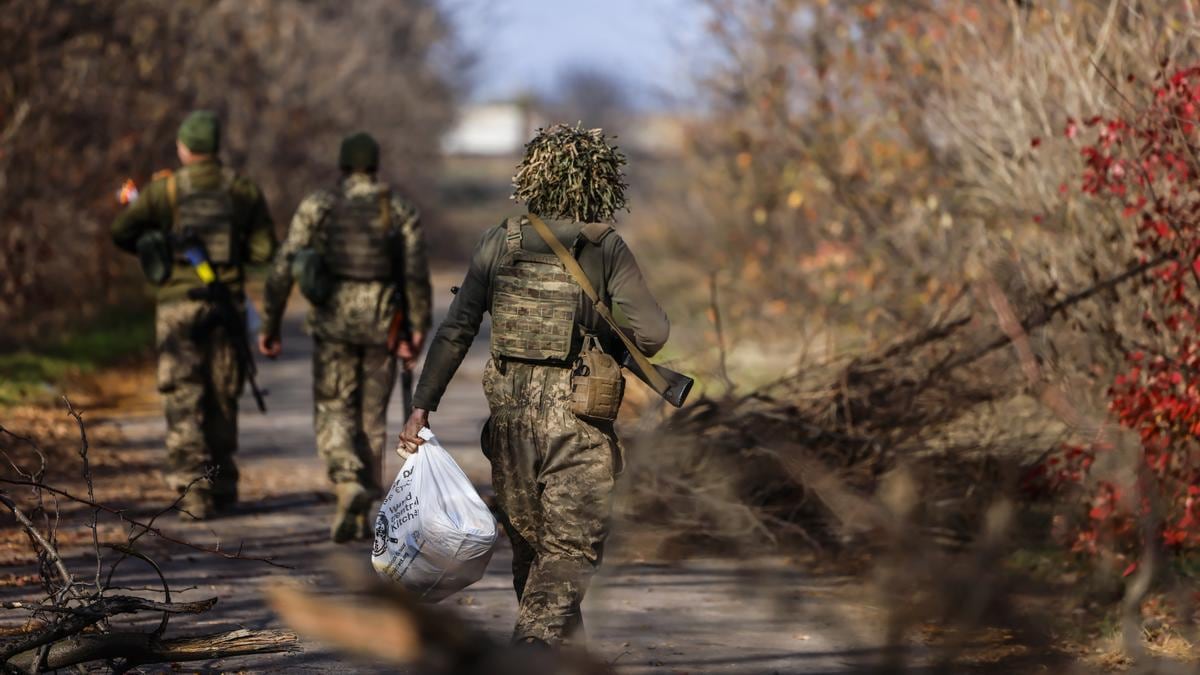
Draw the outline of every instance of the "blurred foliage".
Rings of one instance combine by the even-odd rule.
[[[82,324],[68,327],[50,338],[25,348],[0,354],[0,406],[37,403],[52,397],[55,387],[73,376],[91,374],[99,368],[120,363],[147,353],[154,345],[154,314],[152,308],[135,303],[131,306],[109,308]]]
[[[43,330],[126,296],[137,285],[131,274],[134,264],[114,251],[106,231],[116,211],[114,193],[127,175],[143,184],[158,169],[174,166],[174,134],[183,116],[196,106],[216,110],[224,120],[223,159],[263,185],[281,231],[304,193],[334,180],[339,137],[354,129],[369,129],[383,144],[383,174],[418,200],[434,177],[439,135],[452,117],[454,94],[464,61],[438,5],[431,0],[396,3],[379,0],[356,2],[156,0],[26,0],[5,3],[0,16],[0,238],[0,344],[26,342]]]
[[[1162,56],[1187,57],[1190,5],[1162,1],[1042,4],[1020,7],[1010,3],[775,0],[762,2],[710,1],[710,54],[690,128],[681,174],[660,178],[648,220],[669,223],[658,231],[656,255],[689,261],[658,273],[675,301],[673,316],[696,317],[675,335],[696,358],[695,366],[718,379],[718,352],[726,350],[733,379],[748,387],[809,363],[868,350],[941,320],[956,304],[974,307],[980,334],[996,330],[991,311],[975,297],[974,282],[995,278],[1022,316],[1123,269],[1134,256],[1132,240],[1108,208],[1079,199],[1063,185],[1077,173],[1078,142],[1062,133],[1068,121],[1121,106],[1128,75],[1148,76]],[[1090,378],[1116,364],[1120,351],[1108,336],[1136,330],[1136,296],[1114,313],[1107,300],[1081,304],[1036,340],[1042,356]],[[716,315],[724,319],[723,337],[714,328]]]
[[[1158,344],[1143,320],[1153,292],[1143,283],[1136,234],[1113,205],[1080,194],[1081,154],[1088,142],[1072,125],[1096,115],[1111,119],[1137,105],[1164,60],[1184,67],[1198,62],[1196,3],[1155,0],[1038,3],[899,0],[711,0],[707,62],[678,174],[658,177],[649,209],[634,216],[669,226],[642,230],[641,253],[674,321],[671,341],[687,357],[679,367],[698,374],[708,398],[667,419],[669,434],[652,434],[631,456],[631,518],[681,532],[744,545],[748,553],[764,542],[801,541],[817,550],[854,546],[879,553],[878,573],[899,636],[925,619],[974,626],[1013,618],[999,606],[1013,588],[990,564],[1023,547],[1051,547],[1087,507],[1077,495],[1037,503],[1020,488],[1022,473],[1066,444],[1088,445],[1103,438],[1116,449],[1097,459],[1087,478],[1129,485],[1136,479],[1138,441],[1109,423],[1107,390],[1132,347]],[[1098,606],[1120,612],[1124,646],[1133,654],[1140,638],[1139,609],[1150,588],[1187,587],[1191,580],[1163,575],[1153,555],[1135,565],[1111,550],[1071,571]],[[980,603],[963,622],[961,597],[978,592]],[[972,551],[952,564],[942,559],[946,549]],[[1065,593],[1053,596],[1072,609],[1083,601]]]

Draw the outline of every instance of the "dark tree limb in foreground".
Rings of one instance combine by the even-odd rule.
[[[134,632],[119,632],[80,635],[57,642],[46,653],[43,670],[59,669],[90,662],[105,660],[122,660],[122,669],[145,664],[206,660],[250,655],[299,651],[298,638],[293,632],[281,630],[239,630],[184,638],[158,639],[150,634]],[[33,664],[37,651],[31,650],[17,655],[8,661],[8,665],[26,672],[34,672]]]

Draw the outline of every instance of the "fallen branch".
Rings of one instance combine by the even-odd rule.
[[[16,474],[0,478],[0,512],[6,507],[24,530],[38,556],[46,596],[30,602],[4,602],[0,609],[29,611],[36,630],[0,643],[0,672],[42,672],[103,660],[115,672],[125,672],[141,664],[200,660],[299,650],[295,635],[290,632],[241,630],[186,638],[164,639],[169,617],[181,614],[199,614],[212,608],[217,598],[194,602],[173,602],[171,585],[156,562],[133,547],[137,540],[148,533],[172,544],[222,558],[257,561],[288,569],[271,559],[202,546],[168,535],[154,525],[156,518],[179,505],[178,500],[146,521],[129,517],[125,511],[96,501],[88,455],[88,440],[82,414],[66,402],[68,412],[79,427],[83,479],[87,482],[87,498],[44,483],[45,456],[32,441],[0,427],[0,432],[29,443],[42,460],[42,468],[35,475],[22,470],[1,450],[0,455],[12,465]],[[94,590],[74,577],[53,536],[60,518],[59,497],[86,506],[91,512],[84,526],[91,530],[96,562]],[[161,589],[147,589],[163,594],[160,599],[110,594],[119,589],[111,584],[118,567],[128,558],[135,558],[150,566],[162,584]],[[130,527],[125,541],[107,546],[121,555],[109,564],[103,562],[97,528],[100,514],[110,514]],[[158,612],[163,616],[156,630],[136,632],[130,629],[114,632],[110,620],[117,615]],[[31,489],[36,509],[48,522],[40,529],[7,486]],[[53,509],[45,509],[46,501],[53,501]]]
[[[1143,274],[1154,268],[1177,258],[1177,253],[1170,251],[1149,260],[1134,265],[1116,275],[1066,297],[1056,303],[1037,312],[1021,321],[1019,327],[1022,332],[1028,332],[1046,325],[1057,315],[1078,304],[1104,292],[1112,290],[1123,283]],[[956,358],[949,358],[929,372],[929,379],[975,361],[992,352],[1013,342],[1013,333],[1006,332],[974,350],[961,355]]]
[[[257,631],[240,629],[232,631],[191,637],[161,640],[144,633],[120,632],[92,635],[82,635],[53,644],[46,655],[43,668],[48,670],[59,669],[99,660],[121,660],[126,668],[146,664],[194,661],[273,653],[293,653],[301,651],[296,633],[282,630],[267,630]],[[12,658],[8,665],[25,672],[31,672],[37,650],[29,650]]]
[[[0,664],[16,658],[21,654],[77,634],[90,626],[117,615],[135,613],[142,611],[157,611],[176,614],[198,614],[209,610],[217,602],[217,598],[185,603],[174,603],[160,602],[132,596],[114,596],[106,598],[101,598],[83,607],[70,607],[32,604],[25,607],[32,610],[54,612],[66,615],[64,619],[52,625],[47,629],[8,644],[0,651]]]
[[[0,503],[9,509],[30,538],[41,550],[41,554],[51,564],[58,574],[63,584],[63,589],[73,589],[73,578],[57,550],[37,529],[33,523],[16,504],[12,499],[0,491]]]

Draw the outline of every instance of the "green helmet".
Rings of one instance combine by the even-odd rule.
[[[626,157],[616,146],[611,145],[601,129],[585,129],[558,124],[548,129],[540,129],[525,148],[525,153],[512,180],[514,188],[513,199],[525,203],[531,213],[548,218],[588,223],[612,221],[617,211],[626,208],[624,176],[621,167],[626,164]]]
[[[379,145],[371,135],[365,132],[357,132],[344,138],[341,143],[338,162],[341,169],[345,171],[364,171],[373,172],[377,170],[379,164],[380,150]]]
[[[214,112],[206,110],[198,110],[189,114],[182,123],[177,134],[177,139],[193,153],[204,155],[214,154],[219,150],[220,140],[220,120]]]

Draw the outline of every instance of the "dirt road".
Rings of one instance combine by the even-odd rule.
[[[845,633],[846,626],[825,614],[833,582],[810,580],[781,560],[704,560],[676,566],[646,562],[613,550],[585,605],[592,649],[626,673],[852,673],[856,660],[871,656],[870,650],[850,649],[851,643],[864,644]],[[158,556],[175,587],[191,587],[175,599],[221,598],[215,610],[176,629],[187,633],[242,627],[275,627],[280,624],[262,602],[259,588],[272,578],[285,575],[318,588],[333,588],[328,555],[348,550],[367,566],[370,546],[367,542],[338,547],[327,540],[327,525],[332,508],[323,467],[316,454],[313,439],[309,340],[301,331],[302,311],[293,311],[285,322],[284,354],[278,361],[261,363],[260,383],[270,390],[270,415],[257,414],[250,399],[242,401],[240,465],[243,485],[241,508],[233,515],[204,523],[164,523],[170,530],[199,543],[242,549],[248,555],[269,556],[296,569],[288,572],[259,563],[162,550]],[[483,492],[489,490],[489,467],[478,448],[478,435],[487,412],[479,381],[487,352],[487,338],[478,340],[431,422],[436,433]],[[500,641],[506,639],[517,609],[510,584],[508,545],[502,542],[483,581],[444,602]],[[230,659],[202,665],[215,670],[266,672],[389,672],[386,668],[356,661],[307,642],[303,654]],[[119,419],[128,447],[152,466],[160,459],[165,423],[154,410]],[[389,413],[393,434],[402,422],[398,395]],[[130,568],[129,586],[148,582],[136,569]],[[748,575],[771,581],[754,585],[754,593],[746,593]],[[392,454],[386,467],[389,477],[399,469],[399,459]],[[449,292],[439,283],[438,303],[446,305]]]

